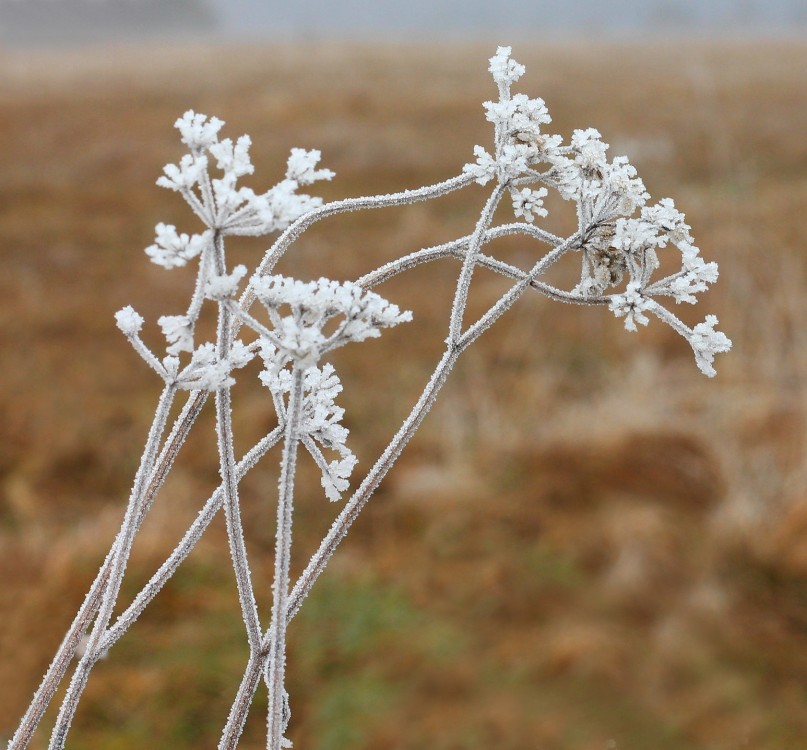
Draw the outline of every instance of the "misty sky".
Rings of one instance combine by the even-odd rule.
[[[366,36],[373,33],[396,36],[473,36],[502,30],[534,34],[543,31],[606,31],[612,33],[635,33],[648,28],[682,28],[713,33],[717,29],[771,30],[807,28],[807,2],[803,0],[338,0],[300,0],[291,3],[260,0],[210,0],[226,29],[238,32],[257,32],[296,36],[315,35]]]
[[[807,0],[0,0],[0,41],[13,43],[74,41],[78,42],[193,34],[242,35],[288,39],[398,39],[427,41],[489,38],[504,35],[511,41],[557,34],[573,36],[584,34],[621,37],[676,32],[692,35],[789,33],[807,36]]]

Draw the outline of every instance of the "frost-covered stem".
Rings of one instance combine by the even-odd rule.
[[[406,190],[389,194],[354,198],[331,202],[306,213],[288,226],[268,250],[256,270],[256,275],[265,275],[271,272],[275,265],[292,244],[308,229],[317,222],[328,217],[348,212],[411,204],[443,196],[467,186],[473,182],[473,177],[462,174],[439,183],[412,190]],[[242,295],[238,304],[247,311],[256,298],[250,285]]]
[[[421,424],[445,382],[460,353],[456,347],[449,345],[414,407],[384,451],[338,516],[293,588],[289,598],[287,616],[289,620],[294,616],[338,545],[348,532],[350,527]]]
[[[464,237],[439,245],[419,250],[409,254],[376,269],[357,279],[356,283],[366,289],[370,289],[392,278],[421,264],[448,257],[464,259],[467,254],[467,247],[472,235]],[[510,224],[491,228],[485,234],[483,245],[497,238],[519,234],[525,234],[557,247],[569,240],[564,240],[529,224]],[[524,271],[479,252],[477,258],[477,265],[515,279],[523,277]],[[574,235],[571,240],[576,242],[579,235]],[[552,262],[560,256],[553,256]]]
[[[99,607],[109,576],[117,543],[116,539],[65,636],[15,734],[9,743],[8,750],[22,750],[27,747],[74,656],[81,638]],[[162,485],[205,400],[204,394],[194,394],[188,400],[177,418],[152,471],[137,521],[138,528]],[[98,648],[103,653],[107,648],[105,638]]]
[[[298,446],[300,437],[299,430],[302,409],[303,380],[304,370],[295,366],[287,410],[282,460],[280,473],[276,536],[272,616],[269,632],[270,649],[268,654],[267,683],[269,690],[269,700],[267,718],[267,750],[280,750],[282,736],[285,730],[284,713],[287,609],[289,594],[289,576],[291,555],[294,483]]]
[[[483,209],[474,231],[469,240],[465,259],[459,276],[452,306],[448,340],[453,343],[458,342],[461,334],[463,317],[467,302],[471,280],[476,263],[478,255],[485,238],[485,233],[489,226],[496,208],[504,193],[506,185],[499,183],[491,194]]]
[[[440,361],[414,407],[401,427],[336,519],[289,595],[285,609],[287,625],[296,613],[338,545],[347,534],[350,527],[419,427],[454,365],[460,353],[456,348],[449,346]],[[261,647],[261,660],[257,662],[250,660],[242,681],[237,700],[243,700],[244,691],[249,691],[247,701],[251,701],[258,684],[258,677],[274,644],[270,628],[264,635]]]
[[[98,608],[107,583],[115,548],[113,544],[91,588],[65,636],[16,732],[8,744],[8,750],[24,750],[31,740],[77,649],[81,639]]]
[[[238,481],[235,468],[230,390],[227,385],[216,390],[216,427],[224,503],[229,546],[238,589],[241,607],[251,651],[255,651],[260,645],[261,630],[248,561],[240,513],[238,490]],[[217,352],[220,361],[228,360],[232,346],[231,314],[228,303],[220,302],[219,307],[217,338]],[[223,237],[217,232],[214,239],[215,255],[214,262],[216,273],[223,275],[226,271]]]
[[[118,595],[141,515],[146,493],[148,479],[152,472],[161,436],[164,430],[176,390],[176,386],[168,385],[162,392],[136,477],[123,523],[113,548],[111,568],[97,616],[84,653],[77,667],[62,703],[49,746],[49,750],[62,750],[80,698],[86,686],[91,669],[103,653],[98,647],[110,619]]]
[[[218,750],[234,750],[237,746],[241,734],[255,693],[259,682],[263,664],[266,656],[264,652],[257,653],[253,652],[250,657],[235,699],[232,706],[218,746]]]
[[[132,625],[172,576],[194,547],[223,504],[224,494],[220,486],[206,502],[180,542],[128,607],[108,630],[100,645],[101,651],[108,651]],[[236,466],[236,478],[239,483],[266,452],[278,442],[283,433],[282,427],[277,427],[254,446]]]
[[[509,309],[532,283],[544,270],[572,247],[578,236],[573,235],[535,264],[533,268],[526,274],[485,313],[478,321],[468,328],[459,341],[458,346],[463,350],[472,343],[505,312]]]

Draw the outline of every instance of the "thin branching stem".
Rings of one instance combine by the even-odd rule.
[[[154,574],[128,607],[108,630],[99,647],[104,651],[108,651],[133,624],[176,571],[190,553],[222,506],[224,498],[224,493],[221,485],[205,503],[195,519],[171,554]],[[240,482],[266,452],[278,443],[283,433],[282,427],[277,427],[254,446],[235,467],[236,479]]]
[[[103,653],[98,647],[110,619],[120,588],[143,508],[148,479],[153,469],[161,437],[168,419],[170,407],[176,392],[176,386],[168,385],[162,392],[136,477],[123,523],[113,548],[111,568],[97,616],[83,655],[78,664],[61,706],[48,750],[62,750],[79,701],[87,682],[91,669]]]
[[[285,730],[284,704],[286,692],[285,687],[287,605],[289,594],[289,578],[291,554],[294,486],[303,398],[303,369],[295,367],[287,410],[286,424],[280,473],[274,571],[272,616],[270,628],[270,649],[268,655],[267,683],[269,690],[269,700],[267,716],[267,750],[280,750],[282,736]]]
[[[114,542],[109,552],[35,694],[34,698],[8,746],[8,750],[23,750],[29,743],[66,672],[82,638],[100,605],[111,571],[115,546]],[[205,401],[205,394],[196,393],[191,395],[177,418],[151,473],[142,506],[136,522],[138,529],[161,487]],[[99,647],[102,653],[108,648],[102,643]]]
[[[487,201],[468,243],[466,254],[458,280],[451,311],[448,340],[454,343],[458,342],[461,334],[463,318],[467,302],[472,277],[479,253],[485,238],[485,234],[491,222],[495,211],[507,187],[503,184],[497,184]]]
[[[261,629],[248,560],[240,512],[237,475],[235,467],[231,405],[231,397],[229,384],[216,390],[216,426],[225,513],[230,551],[238,589],[243,618],[251,651],[258,650],[260,643]],[[220,302],[219,309],[217,350],[220,361],[228,360],[232,346],[231,312],[227,302]],[[217,273],[222,274],[226,272],[223,237],[218,233],[215,239],[215,265]]]
[[[343,213],[411,204],[443,196],[467,186],[473,182],[473,177],[462,174],[430,186],[383,195],[369,196],[341,200],[328,203],[303,215],[289,226],[278,238],[268,250],[256,270],[257,275],[265,275],[271,272],[279,260],[296,240],[315,223],[326,218]],[[255,298],[254,289],[248,287],[239,301],[242,308],[248,311]]]

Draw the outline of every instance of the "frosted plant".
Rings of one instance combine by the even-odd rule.
[[[545,102],[510,92],[525,71],[502,46],[489,62],[499,99],[483,104],[494,131],[492,151],[476,145],[473,160],[456,176],[438,184],[397,193],[323,203],[299,189],[334,175],[317,167],[320,153],[293,148],[284,180],[260,195],[238,182],[252,172],[249,137],[219,140],[222,121],[189,111],[175,124],[189,153],[165,169],[157,184],[181,194],[205,228],[198,234],[181,233],[173,226],[157,224],[154,244],[145,249],[151,261],[168,269],[199,264],[193,295],[185,312],[163,315],[157,321],[167,342],[164,356],[151,351],[140,337],[145,319],[129,306],[116,313],[117,326],[164,383],[120,531],[8,748],[26,748],[60,684],[75,661],[50,740],[50,750],[61,749],[93,667],[127,631],[185,559],[219,510],[223,508],[249,654],[218,748],[236,748],[254,695],[263,681],[268,692],[267,748],[274,750],[290,746],[286,733],[291,713],[286,684],[286,629],[338,545],[421,423],[460,355],[528,290],[562,302],[606,306],[632,332],[655,317],[682,335],[692,347],[698,368],[712,377],[714,356],[732,347],[712,314],[691,329],[658,300],[691,303],[717,279],[717,265],[702,260],[683,216],[670,198],[648,206],[649,194],[625,156],[608,159],[608,147],[596,129],[575,130],[567,145],[559,135],[544,132],[551,121]],[[343,388],[333,366],[321,359],[337,347],[380,335],[382,330],[413,318],[370,290],[387,279],[440,258],[455,258],[459,266],[443,355],[406,419],[346,502],[295,585],[289,580],[297,458],[301,445],[310,456],[328,501],[340,501],[356,465],[336,397]],[[273,274],[274,266],[312,224],[343,212],[411,204],[475,186],[492,186],[471,234],[443,244],[414,251],[351,282],[297,280]],[[111,621],[133,542],[204,403],[212,393],[215,403],[221,482],[168,558],[115,621]],[[272,607],[268,628],[261,625],[242,527],[238,483],[276,443],[282,443]],[[231,391],[237,372],[258,355],[264,364],[261,375],[279,423],[238,461],[234,455]],[[469,289],[478,266],[511,280],[509,289],[474,322],[465,321]],[[229,235],[264,236],[280,232],[251,275],[245,266],[228,267],[224,241]],[[517,235],[548,247],[526,271],[482,251],[505,235]],[[547,216],[544,199],[553,190],[576,207],[577,230],[565,239],[535,226],[535,219]],[[579,283],[567,291],[544,282],[543,273],[563,257],[577,255],[581,270]],[[196,326],[204,304],[216,305],[218,320],[216,341],[197,343]],[[680,253],[681,265],[677,272],[655,280],[661,257],[673,247]],[[188,391],[187,401],[166,437],[169,410],[179,391]],[[493,224],[498,206],[508,196],[517,222]]]

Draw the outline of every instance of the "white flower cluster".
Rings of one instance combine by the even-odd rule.
[[[304,282],[281,276],[252,277],[251,285],[257,297],[268,310],[274,326],[273,332],[262,332],[277,349],[275,370],[279,370],[291,360],[297,368],[305,369],[314,366],[322,354],[352,341],[360,341],[380,335],[380,329],[397,325],[413,318],[410,311],[401,312],[397,306],[351,282],[342,283],[322,278],[316,281]],[[329,334],[323,330],[326,324],[337,315],[343,318]],[[281,316],[278,311],[285,306],[290,307],[291,315]]]
[[[579,239],[574,247],[581,252],[582,268],[580,282],[566,299],[605,302],[630,332],[649,322],[647,311],[661,315],[651,296],[670,296],[677,302],[695,303],[697,295],[718,279],[717,264],[703,262],[683,216],[668,197],[653,206],[646,205],[650,197],[628,158],[620,155],[608,161],[608,145],[595,128],[575,130],[567,146],[560,136],[543,134],[542,127],[552,122],[544,102],[521,94],[511,94],[510,87],[524,74],[524,67],[510,58],[510,47],[499,47],[488,67],[499,90],[499,102],[485,102],[486,117],[495,126],[495,150],[493,155],[478,144],[473,150],[477,161],[465,165],[463,171],[482,186],[493,179],[510,193],[515,216],[530,222],[547,215],[543,202],[549,187],[577,205]],[[709,345],[704,345],[705,323],[690,330],[673,315],[677,330],[685,332],[703,372],[713,374],[710,357],[730,346],[730,340],[710,328]],[[651,284],[651,275],[660,267],[658,251],[672,244],[681,254],[682,270]],[[605,297],[607,291],[627,280],[625,292]],[[640,208],[640,217],[632,216]]]
[[[163,315],[157,321],[167,342],[167,357],[161,361],[149,351],[139,336],[144,320],[131,307],[124,308],[116,316],[117,324],[144,359],[167,381],[181,388],[215,390],[232,384],[231,371],[244,365],[251,356],[242,342],[235,341],[226,357],[209,343],[197,347],[194,340],[195,327],[205,298],[229,306],[248,270],[241,264],[228,272],[225,265],[223,239],[227,235],[263,235],[283,229],[306,212],[321,205],[321,199],[297,192],[299,188],[334,176],[330,170],[317,168],[321,152],[294,148],[289,156],[284,180],[259,196],[248,188],[237,186],[239,178],[255,172],[248,153],[252,141],[245,134],[235,141],[218,138],[224,123],[220,119],[189,111],[175,122],[182,142],[191,150],[176,164],[166,165],[157,184],[180,193],[207,228],[198,234],[179,233],[174,225],[156,224],[154,243],[145,250],[152,262],[169,269],[184,266],[199,257],[196,287],[189,309],[184,315]],[[184,352],[191,354],[190,363],[181,371],[177,357]],[[219,177],[212,177],[209,168],[213,162],[221,173]]]
[[[327,462],[318,451],[311,452],[322,473],[321,483],[329,500],[337,501],[348,487],[348,481],[357,462],[356,457],[345,444],[350,431],[340,423],[345,410],[335,404],[335,398],[342,390],[342,385],[331,364],[327,363],[321,368],[314,366],[307,369],[303,377],[303,397],[299,429],[301,435],[322,447],[338,454],[338,459]],[[282,398],[291,391],[293,374],[287,368],[274,373],[274,368],[277,361],[277,350],[270,342],[263,340],[259,349],[267,369],[260,374],[261,381],[270,389],[281,416],[283,411]]]
[[[618,317],[625,317],[625,328],[630,331],[637,331],[636,323],[646,326],[650,320],[644,313],[650,306],[650,301],[641,295],[638,282],[630,282],[625,293],[613,296],[610,301],[609,308]]]
[[[226,358],[220,358],[213,343],[208,342],[201,345],[193,351],[189,365],[183,370],[179,371],[179,360],[175,357],[166,357],[163,362],[178,387],[183,390],[200,390],[213,391],[232,386],[235,382],[231,375],[233,370],[242,368],[253,358],[253,354],[241,340],[235,340]]]
[[[243,367],[253,358],[253,354],[242,341],[236,340],[230,348],[228,356],[224,359],[218,355],[214,344],[207,342],[193,350],[190,324],[186,316],[164,316],[158,321],[169,341],[174,342],[168,348],[170,354],[160,361],[145,345],[140,337],[144,319],[128,305],[115,314],[118,327],[126,336],[138,352],[146,361],[165,381],[183,390],[205,390],[212,391],[233,385],[232,371]],[[176,354],[188,348],[192,351],[190,362],[185,368],[180,368],[180,361]]]
[[[715,315],[707,315],[705,321],[694,326],[689,340],[695,354],[697,364],[701,371],[709,377],[713,377],[716,373],[713,366],[714,354],[727,352],[731,349],[732,343],[728,337],[720,331],[715,331],[714,326],[719,322]]]
[[[164,175],[157,180],[157,184],[180,193],[207,227],[224,235],[239,235],[258,236],[283,229],[300,216],[321,204],[321,199],[298,193],[298,188],[323,179],[328,180],[333,177],[333,171],[316,168],[321,152],[294,148],[288,160],[285,179],[261,195],[245,187],[237,187],[238,178],[255,172],[248,153],[252,142],[246,134],[234,142],[230,139],[219,140],[218,133],[224,123],[218,119],[188,111],[174,123],[190,152],[177,163],[164,166]],[[177,264],[174,259],[185,254],[181,242],[177,243],[175,228],[158,225],[157,243],[147,251],[154,262],[171,267]],[[210,177],[209,166],[212,158],[222,174],[217,178]],[[205,244],[194,238],[185,238],[184,245]]]

